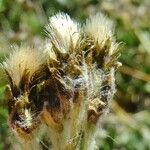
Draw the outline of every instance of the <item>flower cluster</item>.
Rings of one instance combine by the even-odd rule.
[[[38,50],[33,48],[25,47],[17,48],[2,65],[8,77],[9,83],[6,90],[6,95],[8,103],[9,115],[9,124],[11,128],[22,141],[25,149],[41,149],[44,144],[41,144],[45,141],[49,147],[51,147],[56,150],[73,150],[78,149],[89,150],[94,149],[95,133],[98,132],[98,124],[99,126],[101,116],[106,113],[109,107],[110,100],[112,99],[115,92],[115,72],[120,64],[117,60],[119,56],[118,45],[115,41],[113,29],[113,23],[101,13],[93,15],[82,25],[74,21],[67,14],[59,13],[49,19],[49,23],[46,27],[48,38],[46,42],[46,45]]]

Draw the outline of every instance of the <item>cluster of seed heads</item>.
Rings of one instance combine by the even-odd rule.
[[[8,103],[9,119],[9,125],[12,130],[21,141],[24,149],[43,149],[66,150],[91,150],[95,149],[95,135],[98,131],[101,116],[106,113],[109,107],[109,104],[115,92],[115,72],[119,65],[117,61],[119,56],[118,45],[114,39],[113,23],[101,13],[92,16],[82,25],[72,20],[67,14],[59,13],[49,19],[49,23],[45,28],[48,37],[45,45],[38,49],[27,47],[17,47],[3,63],[3,67],[8,77],[9,84],[6,89],[6,98]]]

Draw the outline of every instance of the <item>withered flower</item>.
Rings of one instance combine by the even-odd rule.
[[[32,138],[35,130],[46,129],[40,137],[42,141],[42,136],[46,135],[50,141],[53,149],[58,150],[69,150],[82,149],[89,150],[94,149],[95,133],[98,132],[98,128],[101,116],[106,113],[115,92],[115,72],[120,64],[117,60],[119,56],[118,45],[115,40],[113,29],[113,23],[101,13],[90,16],[90,17],[83,26],[74,21],[66,14],[59,13],[49,19],[49,23],[46,27],[46,30],[48,37],[45,47],[40,52],[35,50],[25,50],[23,49],[13,52],[3,65],[8,76],[10,87],[7,94],[8,103],[10,115],[10,125],[12,129],[16,131],[21,138],[25,139],[27,135]]]
[[[23,139],[23,143],[29,140],[31,141],[34,133],[33,131],[37,128],[40,123],[40,119],[38,115],[40,113],[40,109],[36,106],[43,107],[38,104],[42,104],[38,98],[37,91],[38,91],[37,86],[42,80],[43,82],[43,77],[45,77],[45,73],[42,71],[46,68],[42,65],[44,65],[46,61],[44,59],[43,54],[41,55],[40,51],[37,51],[32,48],[26,47],[15,47],[15,49],[9,56],[3,64],[3,67],[8,77],[9,84],[6,88],[6,97],[8,105],[9,117],[8,121],[10,127],[15,133],[19,138]]]

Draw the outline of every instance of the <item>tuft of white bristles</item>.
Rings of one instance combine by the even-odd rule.
[[[29,79],[33,74],[34,73],[38,70],[43,63],[44,59],[40,52],[28,47],[22,47],[20,48],[15,48],[15,49],[9,56],[3,64],[3,68],[8,72],[12,79],[13,83],[18,87],[21,80],[21,79],[25,72],[26,70],[29,74]]]
[[[46,27],[47,30],[50,35],[51,42],[53,42],[62,53],[65,53],[69,48],[71,44],[75,45],[79,37],[79,33],[80,29],[79,24],[72,20],[69,15],[68,15],[64,13],[59,13],[49,18],[49,23]]]
[[[107,18],[109,17],[107,17],[101,13],[98,13],[94,15],[91,15],[89,19],[87,19],[85,24],[84,27],[84,32],[85,32],[91,36],[100,44],[104,41],[109,37],[113,37],[114,28],[113,23],[112,21]]]

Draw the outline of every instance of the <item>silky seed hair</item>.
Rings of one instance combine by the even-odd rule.
[[[64,53],[70,48],[70,44],[76,45],[76,43],[79,37],[79,32],[80,28],[78,23],[72,20],[68,14],[63,13],[59,13],[49,18],[49,23],[46,27],[46,30],[52,43],[63,53]]]
[[[105,15],[101,13],[96,13],[98,14],[92,15],[87,19],[85,24],[84,27],[84,32],[85,32],[90,35],[95,39],[96,42],[97,40],[99,44],[102,44],[103,41],[104,43],[105,39],[106,41],[108,37],[111,37],[112,39],[114,32],[114,25],[112,21],[108,19]]]
[[[14,85],[16,85],[18,87],[23,77],[25,72],[28,72],[28,80],[30,80],[32,75],[40,68],[44,61],[43,53],[42,56],[40,52],[41,51],[36,51],[35,49],[28,47],[15,47],[13,51],[6,60],[3,64],[3,67],[7,72],[11,78]]]

